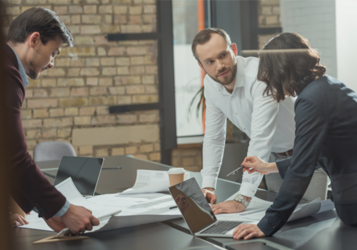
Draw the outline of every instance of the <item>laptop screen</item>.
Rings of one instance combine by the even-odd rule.
[[[94,194],[99,177],[102,167],[104,160],[103,158],[79,157],[67,156],[63,156],[60,163],[54,184],[55,185],[65,180],[69,177],[71,177],[76,187],[82,195],[94,195]]]
[[[214,214],[202,192],[197,182],[193,177],[187,180],[169,188],[171,194],[182,214],[184,218],[192,233],[194,234],[215,222],[217,220]]]

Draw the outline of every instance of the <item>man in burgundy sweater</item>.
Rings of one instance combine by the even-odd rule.
[[[36,7],[25,11],[11,23],[7,38],[7,44],[3,44],[4,52],[5,71],[8,77],[0,83],[5,85],[6,120],[0,121],[5,123],[8,141],[7,145],[9,153],[10,171],[12,180],[11,195],[23,210],[27,213],[33,209],[38,211],[49,226],[57,232],[67,227],[74,233],[78,233],[91,230],[93,225],[98,225],[100,221],[92,215],[91,211],[81,207],[70,204],[66,199],[46,178],[37,166],[28,152],[21,120],[21,109],[25,96],[25,88],[28,83],[26,75],[33,79],[38,78],[41,72],[54,66],[54,57],[59,54],[63,43],[73,47],[73,37],[59,18],[53,11]]]

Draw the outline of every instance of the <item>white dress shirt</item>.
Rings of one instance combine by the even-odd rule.
[[[259,63],[259,59],[253,57],[245,58],[237,56],[237,72],[233,92],[229,93],[221,84],[213,80],[210,76],[206,75],[204,82],[204,93],[206,101],[206,128],[203,145],[203,168],[201,172],[203,178],[202,187],[211,187],[216,188],[216,184],[218,175],[222,162],[225,144],[226,132],[226,119],[228,119],[251,139],[248,148],[248,156],[259,156],[263,161],[268,161],[271,152],[279,153],[288,151],[293,148],[295,134],[294,109],[295,98],[289,97],[278,103],[270,96],[262,95],[267,85],[257,80],[257,75]],[[259,173],[249,174],[245,172],[240,190],[240,194],[250,197],[254,196],[261,181],[263,176]],[[241,164],[237,162],[237,167]]]

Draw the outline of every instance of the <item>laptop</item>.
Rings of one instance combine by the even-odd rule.
[[[169,190],[171,194],[186,222],[193,236],[216,237],[233,237],[233,230],[239,225],[243,223],[252,223],[249,221],[218,221],[205,197],[204,196],[197,182],[193,177],[176,185],[169,187]]]
[[[99,177],[101,172],[104,161],[104,158],[81,157],[69,156],[63,156],[61,160],[55,180],[54,185],[56,185],[70,177],[71,177],[76,187],[82,195],[87,196],[94,196]]]

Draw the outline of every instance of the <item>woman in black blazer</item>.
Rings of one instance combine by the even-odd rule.
[[[298,34],[290,33],[281,33],[270,40],[261,52],[258,76],[258,80],[267,83],[265,94],[272,95],[277,102],[283,101],[286,96],[298,96],[295,105],[295,119],[296,127],[293,157],[274,163],[267,163],[254,156],[246,158],[242,164],[249,173],[258,172],[264,174],[279,172],[284,181],[275,199],[273,204],[266,212],[265,217],[256,225],[239,225],[233,234],[236,239],[242,238],[247,239],[255,237],[271,236],[285,224],[304,194],[310,182],[315,169],[322,167],[329,175],[332,185],[332,192],[337,214],[344,223],[357,227],[357,94],[343,83],[325,74],[326,68],[320,65],[319,53],[311,48],[307,40]]]

